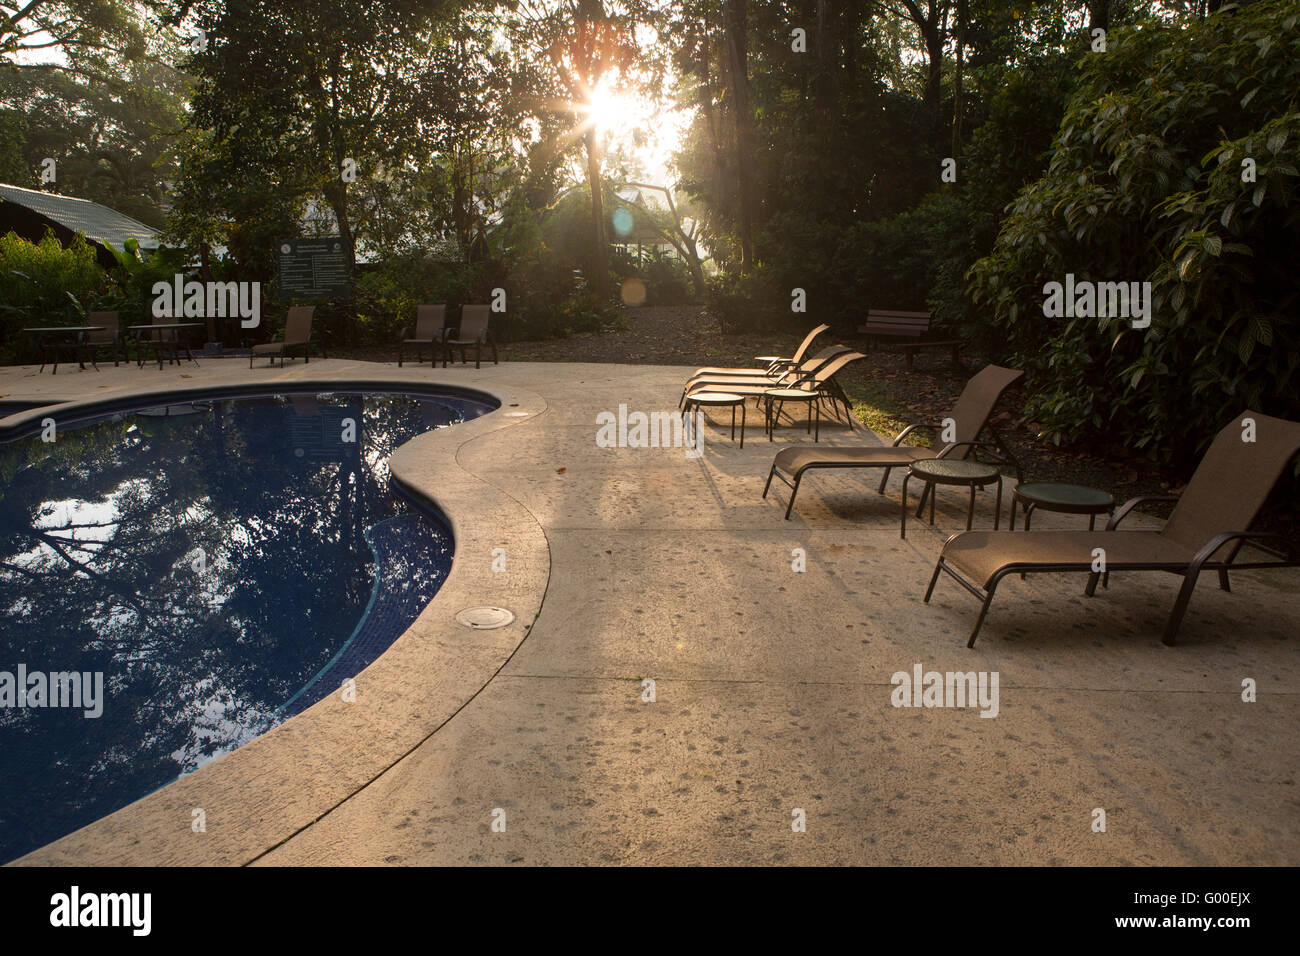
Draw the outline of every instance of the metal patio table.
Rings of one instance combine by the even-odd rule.
[[[142,324],[128,326],[128,330],[136,334],[138,349],[141,344],[141,332],[150,330],[170,334],[167,338],[157,340],[159,371],[163,369],[163,345],[171,346],[169,360],[180,364],[180,332],[185,329],[206,328],[205,323],[190,322],[184,323]],[[199,365],[187,345],[183,347],[187,359]],[[143,358],[137,353],[137,367],[143,367]]]
[[[1000,470],[996,466],[966,459],[947,459],[933,458],[913,462],[903,480],[900,537],[906,538],[907,492],[909,478],[916,478],[926,483],[926,488],[918,505],[917,515],[919,519],[927,494],[930,499],[930,525],[934,524],[935,496],[935,485],[964,485],[971,488],[966,530],[972,529],[976,489],[995,483],[997,487],[994,516],[994,529],[999,528],[1003,480]]]
[[[1018,485],[1012,492],[1009,528],[1015,531],[1017,504],[1024,509],[1024,530],[1029,531],[1033,511],[1038,510],[1069,514],[1085,514],[1089,516],[1089,531],[1094,530],[1096,515],[1114,513],[1114,499],[1110,494],[1093,488],[1065,483],[1031,482]]]
[[[774,388],[766,391],[763,396],[765,403],[765,425],[770,441],[774,441],[774,431],[785,402],[804,402],[808,407],[807,431],[814,434],[814,441],[819,442],[821,392],[795,388]],[[777,407],[774,415],[773,410],[774,403]],[[814,431],[814,420],[816,424]]]
[[[743,450],[744,435],[746,420],[745,397],[731,393],[718,393],[700,392],[693,394],[688,394],[685,399],[683,415],[689,417],[692,404],[698,408],[726,407],[730,406],[732,410],[731,417],[731,439],[735,442],[736,434],[736,407],[741,409],[741,423],[740,446]]]
[[[79,351],[87,333],[106,330],[107,326],[56,326],[54,327],[35,327],[23,328],[24,332],[36,334],[41,351],[41,367],[39,371],[43,371],[49,357],[53,357],[52,374],[57,374],[59,352],[64,349],[75,349]],[[70,342],[56,341],[63,335],[74,335],[76,340]],[[80,369],[85,370],[84,355],[78,355],[78,362]],[[97,372],[98,367],[91,355],[91,364]]]

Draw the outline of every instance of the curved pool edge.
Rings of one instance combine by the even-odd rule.
[[[401,386],[486,394],[502,407],[481,417],[410,439],[390,456],[390,472],[404,490],[440,510],[456,540],[452,568],[441,588],[412,625],[356,677],[356,703],[347,703],[335,692],[260,737],[123,808],[10,863],[16,865],[236,865],[252,862],[305,828],[378,777],[436,731],[494,677],[524,639],[540,609],[550,571],[549,549],[541,526],[522,504],[457,465],[457,450],[477,438],[525,422],[547,408],[537,393],[475,381],[471,387],[459,375],[333,359],[266,376],[254,385],[232,368],[180,389],[173,380],[129,391],[129,401],[227,390],[230,384],[262,389],[317,387],[321,391]],[[455,621],[457,611],[481,603],[513,610],[515,622],[498,630],[468,630]],[[53,406],[66,413],[128,401],[126,394],[69,401],[20,414],[44,417]],[[507,571],[492,572],[492,549],[507,548]],[[204,810],[206,833],[191,831],[195,809]]]

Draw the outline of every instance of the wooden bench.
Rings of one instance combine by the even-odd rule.
[[[950,348],[954,365],[960,365],[959,352],[962,342],[958,339],[922,339],[930,330],[931,316],[930,312],[913,312],[873,309],[868,312],[866,323],[858,328],[857,332],[872,337],[872,348],[879,344],[879,339],[883,337],[914,339],[901,344],[907,369],[912,370],[914,354],[917,350],[925,348]]]

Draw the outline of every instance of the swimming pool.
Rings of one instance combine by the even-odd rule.
[[[0,861],[7,861],[107,814],[261,734],[331,693],[382,653],[414,620],[447,576],[453,552],[452,535],[439,516],[389,484],[387,458],[413,436],[484,414],[495,406],[468,396],[309,391],[275,395],[173,399],[177,404],[105,414],[0,444]]]

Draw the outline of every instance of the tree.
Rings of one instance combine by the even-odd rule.
[[[749,100],[747,21],[747,0],[723,0],[723,14],[727,70],[732,107],[731,111],[735,127],[734,147],[736,152],[735,164],[738,190],[740,265],[742,270],[753,265],[755,257],[753,236],[755,215],[754,176],[753,170],[754,154],[753,115]]]
[[[1174,24],[1147,21],[1140,30],[1120,28],[1106,56],[1083,56],[1080,81],[1059,127],[1046,173],[1020,191],[1003,222],[993,252],[972,266],[970,295],[1002,340],[1014,344],[1012,357],[1033,373],[1030,412],[1058,442],[1092,438],[1144,449],[1161,461],[1194,454],[1222,425],[1226,412],[1247,407],[1288,418],[1300,415],[1296,383],[1300,333],[1294,307],[1300,296],[1295,269],[1300,209],[1300,117],[1293,96],[1300,83],[1300,13],[1293,3],[1265,0],[1224,15]],[[1150,282],[1150,328],[1141,331],[1119,316],[1045,320],[1042,287],[1071,273],[1081,281]]]
[[[597,92],[604,84],[618,85],[639,57],[634,25],[647,14],[643,2],[624,3],[621,7],[608,7],[603,0],[564,0],[550,5],[543,0],[526,0],[518,5],[523,17],[515,22],[519,41],[540,49],[554,70],[564,100],[557,106],[574,117],[575,125],[571,134],[583,144],[587,185],[591,203],[593,287],[603,299],[609,296],[609,259],[603,196],[602,150],[594,107]]]
[[[249,173],[302,208],[317,197],[329,208],[350,263],[355,262],[356,242],[350,188],[357,180],[372,177],[381,169],[398,169],[413,161],[413,150],[419,139],[421,93],[417,81],[429,45],[428,19],[442,8],[413,0],[400,0],[362,9],[325,0],[286,0],[207,0],[174,8],[173,21],[192,14],[209,39],[186,64],[196,77],[192,127],[208,132],[206,161],[190,172],[210,181],[209,199],[230,215],[240,203],[229,187],[239,181],[250,186]]]
[[[11,57],[22,55],[22,67],[35,65],[37,57],[48,52],[60,51],[66,53],[76,49],[112,51],[135,59],[144,51],[144,30],[137,6],[109,0],[0,0],[0,56]],[[157,5],[150,0],[139,4],[148,9]]]
[[[695,220],[688,226],[674,198],[671,190],[665,187],[639,182],[629,182],[625,184],[643,191],[656,192],[663,195],[669,215],[665,216],[648,207],[639,195],[637,201],[628,204],[641,211],[662,237],[671,244],[687,265],[691,273],[693,289],[696,295],[703,295],[705,291],[705,281],[702,261],[699,254],[699,223]]]

